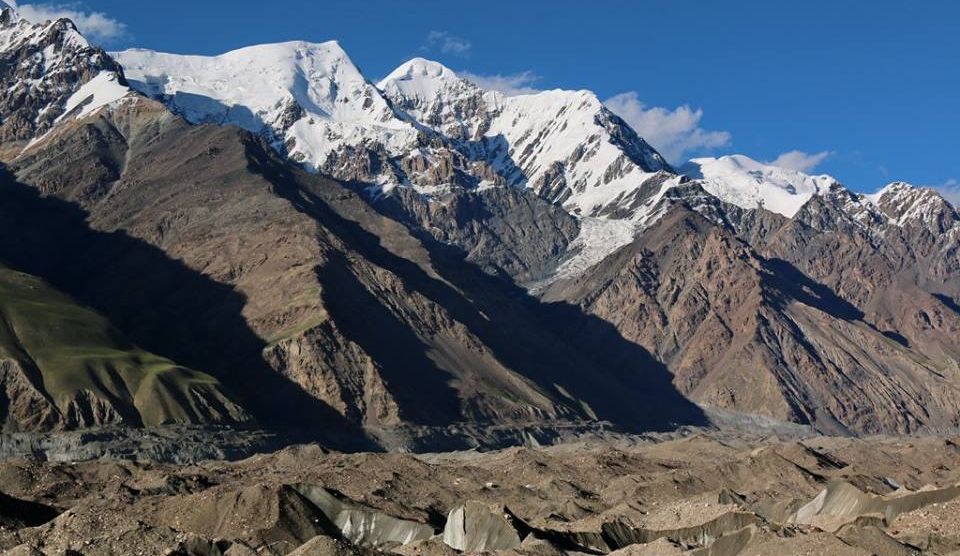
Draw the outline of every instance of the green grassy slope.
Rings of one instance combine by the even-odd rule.
[[[117,422],[135,425],[153,425],[175,423],[227,422],[246,419],[245,413],[225,395],[218,381],[211,376],[178,366],[174,362],[134,347],[102,316],[90,309],[79,305],[38,278],[0,266],[0,362],[16,363],[36,389],[56,408],[60,428]],[[9,414],[16,400],[8,400],[7,422],[18,421],[18,416]]]

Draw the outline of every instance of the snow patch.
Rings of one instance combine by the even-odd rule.
[[[81,108],[80,112],[72,115],[77,119],[81,119],[94,112],[125,97],[131,92],[129,88],[119,82],[118,74],[108,71],[103,71],[78,89],[66,102],[64,114],[58,120],[71,115],[76,108]]]

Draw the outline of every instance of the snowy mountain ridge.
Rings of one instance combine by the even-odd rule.
[[[440,63],[417,57],[401,65],[375,85],[368,81],[337,42],[312,43],[300,41],[246,47],[218,56],[190,56],[135,49],[113,54],[118,63],[90,45],[67,19],[35,25],[22,20],[7,1],[0,31],[0,51],[15,51],[34,68],[10,83],[7,90],[37,98],[52,97],[34,113],[23,139],[35,138],[69,116],[84,117],[131,94],[125,76],[135,90],[164,102],[190,122],[237,125],[266,137],[278,151],[308,168],[342,179],[372,184],[375,192],[386,193],[396,186],[410,186],[425,194],[459,187],[512,186],[526,188],[580,217],[631,221],[641,228],[655,221],[677,197],[665,193],[686,179],[590,91],[552,90],[514,96],[483,89]],[[829,175],[814,176],[762,163],[741,155],[693,159],[680,170],[718,199],[745,209],[765,209],[792,218],[810,199],[843,185]],[[899,227],[913,219],[927,219],[930,229],[949,227],[957,211],[935,192],[898,183],[849,205],[857,220],[885,219]]]
[[[663,188],[679,184],[682,179],[651,146],[589,91],[553,90],[514,96],[483,89],[439,62],[418,58],[405,62],[376,84],[370,83],[336,41],[321,43],[293,42],[247,47],[217,56],[191,56],[132,49],[114,54],[136,90],[163,101],[193,123],[235,124],[268,137],[279,151],[309,168],[342,179],[371,183],[384,193],[404,184],[426,194],[451,188],[508,185],[525,188],[581,217],[625,219],[642,224],[651,220]],[[746,209],[762,208],[792,218],[808,200],[841,185],[830,175],[815,176],[762,163],[740,154],[691,160],[680,171],[699,181],[706,191],[724,201]]]
[[[174,55],[134,49],[114,54],[136,89],[163,102],[194,123],[230,123],[266,135],[292,160],[342,179],[356,179],[377,184],[386,191],[398,185],[411,185],[423,192],[453,186],[511,185],[526,187],[580,215],[640,218],[637,186],[663,172],[673,172],[660,155],[588,91],[550,91],[512,98],[495,91],[484,91],[439,63],[417,58],[402,65],[375,86],[364,77],[336,42],[318,44],[295,42],[245,48],[214,57]]]
[[[439,63],[417,58],[402,65],[378,83],[378,87],[399,108],[422,124],[444,135],[466,143],[462,150],[490,162],[494,170],[510,185],[531,188],[544,198],[558,203],[579,216],[602,216],[635,201],[630,194],[637,186],[661,172],[673,172],[665,160],[624,122],[608,110],[592,92],[555,90],[525,95],[508,96],[496,91],[486,91]],[[629,217],[639,218],[639,214],[633,210]]]

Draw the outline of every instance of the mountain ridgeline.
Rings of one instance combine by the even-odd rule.
[[[434,61],[412,59],[376,84],[365,78],[338,44],[295,42],[246,48],[211,58],[133,50],[110,54],[90,45],[67,19],[34,25],[7,7],[0,14],[0,82],[9,93],[0,103],[0,406],[5,431],[48,431],[106,425],[216,424],[293,431],[343,448],[442,449],[553,441],[585,434],[670,430],[684,426],[797,426],[838,434],[945,432],[960,429],[960,213],[934,191],[897,182],[872,195],[857,194],[829,176],[809,176],[737,156],[696,160],[677,169],[589,91],[549,91],[513,96],[481,88]]]

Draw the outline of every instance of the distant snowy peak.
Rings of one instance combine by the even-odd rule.
[[[320,169],[330,155],[349,147],[375,143],[395,152],[414,143],[417,130],[399,118],[377,88],[367,81],[337,42],[321,43],[293,42],[248,47],[217,56],[193,56],[161,53],[144,50],[130,50],[113,54],[124,67],[132,85],[145,94],[162,100],[191,122],[233,124],[270,137],[277,148],[308,167]]]
[[[743,155],[731,155],[718,158],[698,158],[691,161],[680,170],[692,178],[701,180],[704,189],[726,202],[748,209],[764,208],[791,218],[815,195],[824,193],[839,184],[833,177],[826,175],[812,176],[796,171],[761,163]]]
[[[881,234],[890,224],[899,227],[915,225],[939,234],[960,224],[960,216],[955,208],[933,189],[916,187],[902,182],[892,183],[874,194],[864,195],[850,191],[829,175],[814,176],[758,162],[742,155],[732,155],[718,158],[702,158],[693,160],[680,169],[688,176],[699,181],[704,189],[725,202],[747,209],[765,208],[793,219],[815,195],[838,212],[833,213],[852,224]],[[829,227],[837,225],[816,206],[803,213],[803,219],[818,223],[819,227]]]
[[[593,93],[586,91],[569,91],[553,90],[535,94],[508,97],[498,96],[495,117],[490,120],[486,133],[489,142],[503,141],[510,148],[501,154],[501,164],[511,164],[522,174],[525,184],[542,196],[560,203],[583,216],[611,215],[617,208],[619,215],[627,216],[638,191],[644,183],[660,172],[673,173],[661,156],[620,119],[606,109]]]
[[[437,98],[446,90],[459,87],[465,83],[455,72],[440,63],[420,58],[415,58],[398,67],[379,83],[378,87],[389,95],[394,95],[431,100]]]
[[[893,182],[876,193],[863,196],[889,218],[890,222],[901,227],[909,225],[920,225],[935,233],[941,233],[951,229],[960,224],[960,215],[955,207],[933,189],[914,186],[904,182]]]

